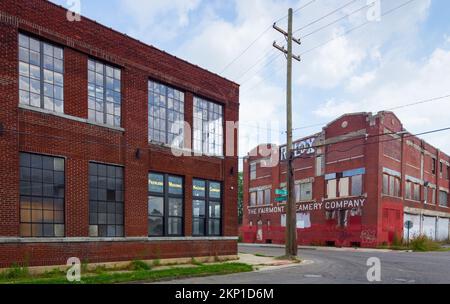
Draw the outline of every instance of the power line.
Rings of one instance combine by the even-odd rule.
[[[232,65],[249,50],[252,46],[268,32],[272,27],[272,25],[270,25],[260,34],[259,34],[255,40],[254,40],[240,53],[228,64],[221,70],[220,74],[221,74],[225,71]],[[295,13],[305,8],[315,2],[317,0],[311,0],[311,1],[302,6],[298,8],[294,11]],[[280,21],[286,18],[287,16],[287,15],[275,21],[275,23]]]
[[[260,68],[259,68],[255,74],[257,74],[261,71],[267,66],[269,65],[276,60],[276,59],[281,58],[282,53],[274,53],[271,57],[271,59],[267,62]],[[248,78],[248,79],[241,83],[241,87],[242,86],[246,83],[252,79],[252,77]],[[264,80],[266,79],[262,78],[257,84],[258,84]],[[252,89],[245,91],[246,92],[251,90]],[[253,89],[255,86],[252,87],[252,88]]]
[[[243,77],[254,68],[261,62],[265,59],[269,57],[270,53],[273,53],[273,49],[272,46],[268,46],[270,47],[265,49],[268,50],[264,52],[264,55],[259,58],[253,65],[248,68],[242,73],[237,77],[235,79],[236,81],[242,78]]]
[[[354,31],[363,27],[371,23],[374,23],[371,21],[367,21],[363,23],[346,31],[342,34],[334,37],[333,38],[302,53],[301,52],[301,56],[302,56],[326,45],[337,39],[347,35]],[[390,14],[403,7],[417,0],[409,0],[404,3],[389,10],[381,14],[381,16],[385,16]]]
[[[352,0],[346,4],[319,18],[309,23],[293,32],[294,33],[304,29],[320,21],[346,7],[355,2],[360,1],[358,0]],[[239,77],[235,79],[238,80],[244,76],[256,66],[264,59],[270,54],[271,49],[272,48],[267,52],[250,67],[243,73],[241,73]],[[373,2],[372,4],[364,6],[363,8],[373,5]],[[357,12],[354,12],[346,16],[347,17]],[[361,7],[358,11],[363,9]],[[243,84],[245,83],[241,83],[241,87]],[[337,22],[339,21],[335,21],[335,23]],[[308,36],[310,35],[312,34],[308,34]],[[281,20],[284,19],[283,17]]]
[[[379,111],[391,111],[405,108],[413,106],[432,102],[444,99],[450,97],[450,94],[449,94],[441,96],[418,101],[411,103],[405,104],[398,106],[381,110]],[[299,130],[306,129],[318,126],[322,126],[328,122],[324,122],[322,123],[321,123],[305,126],[295,128],[292,130]]]
[[[341,21],[348,18],[353,15],[365,9],[374,5],[375,3],[376,2],[372,2],[372,3],[365,5],[355,10],[350,13],[343,16],[325,25],[306,34],[302,35],[302,38],[306,38],[324,29]]]
[[[326,18],[330,16],[348,6],[360,0],[353,0],[334,10],[319,18],[314,20],[311,22],[295,30],[293,33],[296,33]]]
[[[338,36],[336,36],[331,39],[304,52],[299,55],[302,56],[322,47],[328,44],[337,39],[345,36],[367,25],[373,21],[368,21],[364,23],[350,29],[346,31],[342,34]],[[400,5],[393,8],[381,14],[381,16],[385,16],[390,14],[399,9],[417,0],[409,0]],[[264,65],[259,69],[257,71],[255,74],[259,73],[261,71],[267,66],[271,63],[278,58],[272,58],[272,60],[271,60]],[[257,82],[257,83],[247,90],[244,92],[247,93],[257,87],[260,83],[264,81],[266,79],[263,79]],[[248,82],[251,78],[250,78],[240,84],[242,85],[241,86]],[[311,127],[313,126],[309,126],[307,127]],[[280,54],[277,55],[280,56]]]

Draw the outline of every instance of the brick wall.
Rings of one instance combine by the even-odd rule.
[[[431,173],[431,158],[448,162],[448,156],[419,138],[405,132],[403,140],[399,134],[396,138],[389,135],[381,135],[387,132],[398,132],[405,131],[401,122],[392,112],[381,112],[375,115],[368,113],[347,114],[333,121],[324,127],[316,142],[317,146],[316,153],[325,155],[325,174],[360,168],[365,168],[363,192],[366,202],[362,212],[362,216],[351,219],[346,228],[338,227],[336,221],[325,220],[325,210],[311,211],[311,227],[306,229],[298,229],[298,244],[324,244],[328,241],[332,241],[339,246],[349,246],[358,242],[361,246],[372,247],[385,242],[392,242],[395,236],[403,238],[404,207],[415,208],[428,215],[433,214],[450,218],[449,209],[438,204],[425,204],[424,187],[421,185],[421,201],[405,200],[405,188],[406,176],[412,176],[419,180],[427,181],[444,188],[449,189],[449,179]],[[286,164],[282,163],[274,167],[268,177],[268,169],[257,166],[257,179],[249,180],[249,164],[264,157],[251,154],[243,160],[244,174],[244,220],[240,232],[246,242],[263,242],[284,243],[284,227],[281,227],[281,212],[264,212],[264,206],[248,207],[250,201],[249,188],[270,186],[273,191],[286,181]],[[326,181],[323,175],[316,176],[316,154],[310,158],[306,157],[294,160],[295,180],[314,178],[312,202],[304,202],[299,204],[318,203],[327,201],[326,190]],[[382,194],[383,180],[383,167],[397,171],[400,177],[401,193],[400,198]],[[262,221],[263,240],[257,240],[257,221]],[[272,206],[283,206],[283,204],[276,203],[272,196]],[[257,210],[255,215],[248,210]],[[421,159],[423,159],[423,171],[421,167]],[[440,166],[437,162],[436,168],[437,172]]]
[[[147,220],[148,172],[155,171],[179,175],[185,178],[184,234],[189,237],[192,233],[192,203],[191,190],[193,177],[223,182],[223,236],[237,236],[237,157],[174,157],[168,148],[148,144],[148,103],[147,80],[151,79],[177,88],[185,93],[185,120],[192,126],[192,101],[194,95],[222,104],[224,108],[224,120],[237,121],[239,106],[239,86],[219,76],[83,17],[81,22],[68,22],[65,9],[43,0],[6,0],[0,2],[0,60],[2,67],[0,74],[0,83],[2,87],[0,121],[7,131],[0,138],[0,237],[19,237],[19,191],[18,160],[19,152],[30,152],[64,157],[66,161],[65,224],[67,237],[87,237],[89,233],[89,202],[88,165],[90,161],[124,166],[125,208],[125,237],[142,237],[148,234]],[[22,32],[64,47],[64,112],[69,118],[18,108],[18,32]],[[120,243],[96,242],[77,244],[68,243],[34,244],[0,244],[0,265],[5,265],[14,260],[14,256],[31,255],[32,264],[49,264],[63,262],[59,252],[64,252],[64,256],[77,254],[92,261],[129,258],[140,250],[153,250],[156,242],[142,243]],[[121,68],[122,120],[121,129],[112,129],[83,122],[88,117],[87,90],[87,58],[95,58]],[[158,243],[164,256],[234,254],[237,250],[234,241],[211,241]],[[192,138],[192,131],[185,134],[186,139]],[[237,153],[237,137],[233,142]],[[186,140],[186,148],[190,148],[190,142]]]

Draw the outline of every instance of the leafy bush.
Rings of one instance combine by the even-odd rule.
[[[424,252],[427,251],[435,251],[440,249],[440,244],[436,242],[424,235],[421,235],[414,238],[410,241],[410,248],[414,251]]]

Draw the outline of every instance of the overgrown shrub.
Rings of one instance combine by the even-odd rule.
[[[435,251],[439,249],[440,248],[440,244],[434,241],[428,237],[424,235],[419,235],[421,236],[414,237],[410,242],[409,247],[414,251],[424,252],[427,251]]]

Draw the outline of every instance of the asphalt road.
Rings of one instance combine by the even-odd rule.
[[[344,251],[308,250],[299,250],[299,257],[304,260],[310,260],[314,263],[285,268],[221,276],[177,280],[163,283],[186,284],[305,284],[368,284],[367,273],[370,266],[366,266],[367,260],[372,257],[378,257],[381,262],[381,283],[390,284],[437,284],[450,283],[450,252],[415,253],[399,252],[366,252]],[[284,248],[251,247],[239,245],[239,252],[246,253],[256,253],[273,256],[281,256],[284,252]]]

